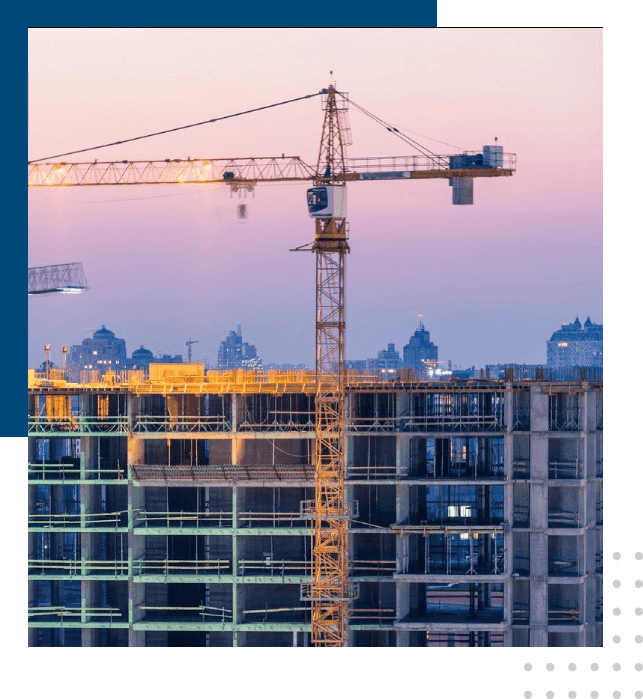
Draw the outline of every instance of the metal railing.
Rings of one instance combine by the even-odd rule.
[[[166,415],[157,416],[151,415],[138,415],[132,418],[131,429],[132,433],[178,432],[194,433],[205,432],[219,432],[231,430],[231,421],[226,416],[218,415],[210,415],[192,416],[178,415],[174,416]]]
[[[146,612],[159,612],[180,613],[185,616],[186,611],[188,616],[200,617],[203,622],[232,622],[233,619],[232,610],[224,608],[201,605],[195,607],[169,606],[161,606],[141,605],[136,608]]]
[[[571,511],[548,511],[548,527],[553,528],[577,528],[581,526],[579,513]]]
[[[524,528],[529,527],[530,513],[530,509],[529,504],[524,505],[516,503],[513,509],[513,526],[516,528]]]
[[[194,574],[195,575],[229,575],[232,571],[231,561],[227,559],[197,560],[176,560],[167,558],[156,560],[147,560],[139,559],[132,561],[132,571],[134,575],[165,575],[163,576]]]
[[[81,470],[79,464],[67,463],[28,463],[28,477],[32,480],[76,480],[81,478]],[[126,468],[117,467],[115,468],[84,468],[84,478],[94,480],[107,480],[114,481],[127,480],[127,472]]]
[[[582,462],[579,458],[571,460],[549,460],[549,479],[580,479],[582,474]]]
[[[513,476],[514,480],[528,480],[530,476],[530,462],[529,458],[514,458],[513,463]]]
[[[310,464],[264,464],[260,465],[204,464],[176,465],[162,464],[130,464],[134,480],[141,481],[187,482],[196,481],[228,481],[233,482],[249,480],[312,480],[314,476],[314,466]]]
[[[396,465],[368,465],[362,466],[352,465],[348,465],[347,470],[347,476],[348,480],[360,480],[364,479],[369,480],[386,479],[395,478],[397,474],[397,469]]]
[[[439,463],[435,464],[428,471],[428,478],[431,480],[476,479],[503,480],[505,477],[504,464],[498,463],[483,463],[477,458],[471,458],[470,462],[459,462],[453,461],[444,465]]]
[[[431,555],[425,562],[424,570],[418,574],[434,575],[438,574],[455,575],[501,575],[505,574],[504,557],[502,553],[492,556],[492,560],[487,562],[480,562],[479,554],[476,551],[473,556],[467,555],[462,558],[455,556],[446,557],[446,555]],[[413,574],[413,570],[409,570],[409,573]]]
[[[238,573],[242,576],[259,576],[263,575],[284,577],[290,575],[310,576],[311,572],[311,565],[310,561],[277,560],[267,555],[264,559],[240,559],[238,562]]]
[[[114,617],[123,617],[124,613],[120,609],[113,607],[78,607],[56,606],[39,606],[28,608],[28,617],[35,617],[55,616],[61,618],[61,620],[65,617],[83,617],[81,616],[92,617],[109,618],[110,622],[114,620]]]
[[[346,432],[372,432],[376,433],[397,432],[499,432],[504,429],[502,412],[484,415],[446,414],[436,415],[408,415],[396,417],[361,417],[351,416],[346,420]]]
[[[233,526],[233,517],[232,512],[221,511],[219,512],[170,512],[140,511],[135,526],[172,528],[173,527],[181,528],[186,527],[208,527],[221,528]]]
[[[548,612],[548,624],[576,624],[580,623],[580,613],[578,609],[558,609],[554,610],[550,609]],[[512,610],[512,623],[517,624],[528,624],[530,620],[530,615],[529,608],[517,607]]]
[[[31,513],[28,516],[28,526],[31,528],[63,528],[67,527],[108,528],[127,527],[127,510],[111,512],[101,513],[72,514],[68,513],[54,514],[50,513],[39,514]]]
[[[239,512],[237,518],[238,526],[243,527],[267,526],[278,527],[305,527],[309,526],[309,520],[305,517],[301,511],[291,512],[276,512],[278,511],[266,512],[247,511],[245,512]]]
[[[270,556],[266,556],[262,559],[239,559],[238,564],[238,571],[240,576],[251,575],[267,575],[284,577],[290,575],[311,575],[311,562],[304,560],[295,560],[275,559]],[[349,565],[350,574],[357,577],[373,575],[383,576],[391,576],[396,570],[396,560],[350,560]]]
[[[73,414],[64,416],[57,415],[49,418],[43,415],[33,416],[28,416],[28,434],[46,434],[63,431],[67,432],[101,434],[107,433],[112,434],[126,434],[128,430],[128,419],[126,415],[112,416],[86,416]]]
[[[85,575],[127,575],[128,571],[128,560],[88,560],[82,559],[74,560],[32,559],[28,559],[28,574],[45,576],[62,575],[76,576]]]
[[[461,414],[426,416],[419,415],[400,418],[399,431],[404,432],[501,432],[504,428],[502,413],[483,415],[465,415]]]
[[[466,155],[480,155],[481,151],[464,151],[460,153],[451,155],[418,155],[346,158],[346,168],[348,172],[365,173],[407,172],[431,170],[451,170],[451,157],[457,158]],[[466,166],[472,169],[501,169],[516,170],[516,154],[504,153],[493,154],[494,166]]]
[[[579,568],[578,561],[550,560],[548,568],[548,575],[551,577],[577,577],[583,575],[583,573]]]

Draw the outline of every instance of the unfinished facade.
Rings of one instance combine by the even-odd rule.
[[[136,375],[77,384],[29,375],[29,643],[33,646],[305,646],[310,644],[310,603],[302,600],[302,590],[310,580],[311,523],[306,503],[313,499],[314,375],[301,373],[204,372],[201,365],[151,365],[149,382]],[[350,606],[350,646],[602,646],[602,385],[596,382],[494,381],[379,382],[356,376],[348,380],[346,437],[347,501],[353,504],[350,528],[350,569],[357,596]]]

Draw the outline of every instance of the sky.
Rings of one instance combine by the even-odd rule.
[[[359,182],[347,185],[351,252],[347,259],[347,359],[372,357],[392,341],[400,351],[417,326],[420,311],[442,361],[465,367],[507,362],[545,363],[547,340],[560,325],[576,319],[602,322],[602,33],[601,29],[33,29],[29,31],[29,159],[37,159],[200,121],[317,92],[332,81],[356,103],[399,128],[435,153],[450,154],[497,142],[518,158],[514,177],[475,180],[473,206],[453,206],[447,181]],[[238,324],[265,362],[314,364],[315,256],[288,250],[312,241],[315,227],[306,210],[305,184],[257,186],[254,197],[240,199],[223,185],[74,188],[29,191],[29,266],[82,261],[90,289],[77,297],[57,295],[29,298],[29,367],[44,361],[43,343],[51,343],[57,364],[62,346],[78,344],[104,324],[127,342],[128,354],[142,345],[156,353],[187,354],[186,340],[195,339],[192,359],[214,365],[219,344]],[[321,97],[262,112],[64,159],[68,161],[297,155],[315,165],[322,125]],[[407,145],[353,109],[349,113],[353,141],[348,157],[414,154]],[[235,217],[238,203],[248,204],[248,220]]]

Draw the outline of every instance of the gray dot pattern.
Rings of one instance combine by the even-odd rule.
[[[575,671],[577,667],[575,663],[570,663],[569,666],[569,670],[571,671]]]
[[[635,698],[638,699],[643,699],[643,692],[639,691],[638,690],[635,694]]]
[[[568,694],[569,698],[571,699],[575,699],[577,695],[575,691],[573,690],[571,690]]]
[[[524,696],[526,699],[530,699],[532,696],[532,692],[528,691],[527,690],[524,694]]]
[[[613,583],[613,587],[618,588],[622,585],[621,584],[620,580],[614,580]]]
[[[531,671],[532,669],[532,665],[530,663],[526,663],[524,666],[525,671]]]
[[[593,671],[597,671],[599,669],[599,665],[597,663],[593,663],[590,665],[590,669]]]
[[[554,665],[553,663],[549,663],[546,665],[546,669],[549,671],[553,671],[554,669]]]
[[[620,671],[621,667],[622,666],[618,663],[615,663],[613,666],[613,670],[616,671]]]
[[[643,587],[643,580],[639,580],[641,579],[635,581],[635,585],[638,589],[639,588]]]
[[[613,638],[613,642],[617,644],[621,642],[621,638],[619,635],[615,635]]]
[[[638,662],[635,666],[635,670],[639,672],[642,670],[643,670],[643,664],[639,663]]]
[[[641,616],[643,613],[643,609],[639,607],[635,609],[635,613],[637,616]]]
[[[635,638],[635,642],[638,644],[642,643],[643,641],[643,636],[639,635],[638,634]]]
[[[546,695],[547,699],[553,699],[554,697],[555,696],[553,691],[548,691]]]
[[[643,553],[639,552],[638,551],[635,555],[636,560],[642,560],[643,558]]]
[[[620,607],[619,609],[618,607],[613,609],[613,613],[615,616],[619,616],[621,613]]]
[[[596,690],[592,691],[590,695],[592,698],[593,699],[597,699],[599,696],[599,694]]]
[[[613,555],[613,559],[615,560],[619,560],[621,558],[621,554],[617,552],[616,551]]]

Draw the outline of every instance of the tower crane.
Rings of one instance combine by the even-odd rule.
[[[190,337],[188,341],[186,341],[186,345],[188,348],[188,363],[191,363],[192,359],[192,345],[198,343],[199,341],[197,340],[193,341]]]
[[[316,166],[312,167],[297,156],[242,158],[68,163],[64,162],[28,163],[28,184],[32,187],[101,186],[109,185],[226,183],[235,191],[253,191],[256,184],[266,182],[308,182],[313,184],[307,191],[308,212],[315,222],[314,242],[295,249],[312,251],[316,257],[316,313],[315,480],[314,501],[307,504],[306,512],[311,520],[312,550],[312,573],[310,583],[302,587],[302,597],[311,603],[311,637],[315,646],[345,646],[348,640],[348,608],[356,593],[349,581],[348,547],[351,506],[346,502],[344,445],[345,407],[345,256],[350,252],[346,217],[347,183],[356,181],[385,180],[448,179],[452,189],[453,205],[473,204],[473,178],[511,176],[515,170],[515,155],[503,153],[501,145],[484,146],[482,152],[451,155],[437,155],[424,150],[419,155],[382,158],[346,158],[346,147],[349,135],[346,115],[349,102],[348,96],[331,85],[317,93],[322,95],[324,118]],[[376,118],[386,128],[401,135],[397,129]],[[409,143],[418,144],[407,137],[402,137]]]

